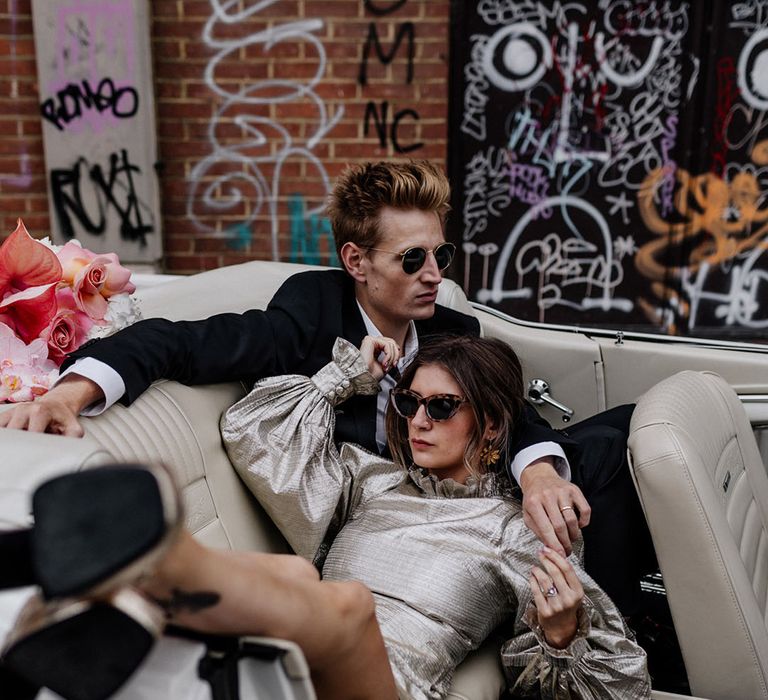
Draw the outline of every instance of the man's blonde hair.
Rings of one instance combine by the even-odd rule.
[[[415,209],[438,213],[442,225],[449,209],[450,187],[446,176],[438,167],[427,161],[413,161],[404,163],[387,162],[367,163],[351,166],[344,170],[337,180],[329,199],[327,214],[331,223],[337,251],[341,257],[341,248],[349,241],[362,248],[375,247],[380,240],[379,217],[382,208],[389,206],[398,209]]]

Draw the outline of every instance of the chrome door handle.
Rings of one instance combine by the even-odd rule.
[[[534,378],[528,382],[528,397],[531,402],[537,405],[541,405],[546,403],[561,411],[563,414],[562,418],[563,422],[569,422],[575,411],[554,399],[549,393],[549,385],[547,381],[538,378]]]

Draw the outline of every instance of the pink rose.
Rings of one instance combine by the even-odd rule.
[[[115,294],[135,292],[135,286],[130,281],[131,271],[119,264],[118,256],[113,253],[98,255],[82,247],[74,241],[70,241],[58,252],[58,259],[62,266],[62,280],[72,288],[77,307],[95,321],[103,324],[107,308],[107,299]]]
[[[56,297],[58,304],[58,310],[50,324],[40,336],[47,341],[49,358],[59,366],[67,354],[77,349],[86,340],[94,322],[87,314],[77,309],[75,300],[72,290],[65,286],[57,291]]]

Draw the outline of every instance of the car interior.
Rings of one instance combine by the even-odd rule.
[[[478,316],[484,335],[501,338],[515,349],[522,362],[531,401],[556,429],[614,406],[636,401],[629,446],[634,478],[652,534],[692,696],[717,700],[768,698],[768,348],[742,343],[712,342],[521,322],[487,307],[469,303],[457,283],[444,279],[437,302]],[[182,488],[188,528],[204,543],[224,548],[288,552],[285,541],[237,477],[220,443],[219,415],[248,389],[238,384],[189,387],[162,380],[127,409],[119,405],[100,416],[85,420],[85,439],[0,430],[5,466],[0,472],[0,528],[29,524],[29,495],[38,483],[62,471],[86,468],[110,461],[163,461],[173,469]],[[307,266],[256,261],[142,288],[136,294],[144,316],[194,320],[219,312],[263,308],[284,279]],[[153,668],[173,666],[168,659],[199,655],[200,649],[175,639],[162,640],[142,669],[116,697],[155,697],[197,697],[166,672],[152,676]],[[497,700],[505,686],[497,656],[498,640],[490,639],[459,666],[449,698],[471,700]],[[277,656],[281,672],[275,681],[263,667],[252,672],[284,693],[268,697],[311,698],[313,694],[299,649],[283,643]],[[6,594],[0,596],[0,637],[11,627],[16,600]],[[655,689],[653,697],[661,699],[681,696]],[[140,694],[150,685],[154,694]]]

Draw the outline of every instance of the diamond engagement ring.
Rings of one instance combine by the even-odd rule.
[[[557,589],[554,584],[549,587],[545,594],[546,597],[553,597],[557,595],[558,593]]]

